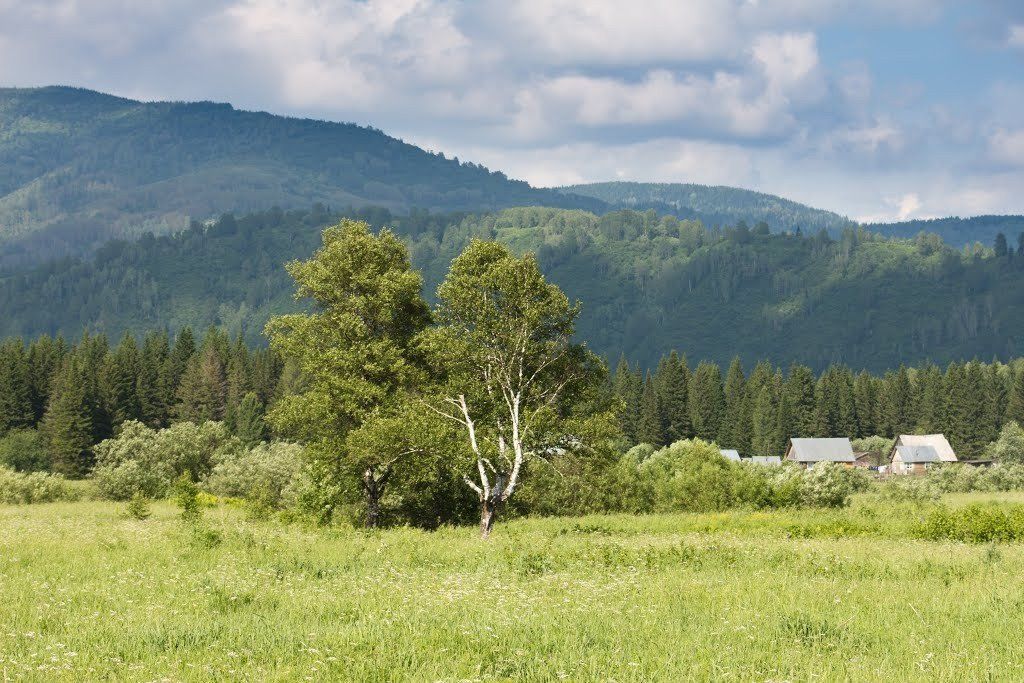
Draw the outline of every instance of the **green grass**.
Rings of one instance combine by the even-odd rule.
[[[909,518],[922,512],[912,506],[887,508],[864,496],[848,510],[519,520],[499,524],[490,542],[480,542],[473,529],[446,529],[432,533],[400,528],[379,533],[314,529],[248,520],[238,508],[210,508],[199,531],[185,526],[169,504],[154,504],[152,518],[141,522],[125,518],[123,505],[91,502],[0,508],[0,678],[35,680],[613,680],[617,681],[678,680],[1021,680],[1024,672],[1019,626],[1024,615],[1024,547],[922,542],[909,537]]]

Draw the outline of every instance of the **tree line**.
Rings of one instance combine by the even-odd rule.
[[[932,363],[910,368],[903,366],[879,375],[834,364],[818,375],[805,365],[793,364],[786,371],[763,360],[746,373],[740,360],[735,358],[724,373],[719,365],[704,360],[691,369],[685,356],[673,352],[662,358],[655,370],[644,372],[621,357],[610,383],[619,407],[618,417],[623,433],[630,442],[664,446],[680,439],[701,438],[738,451],[743,455],[783,455],[789,437],[835,437],[866,438],[878,435],[890,437],[908,433],[944,433],[962,459],[980,458],[986,445],[995,440],[1003,426],[1012,421],[1024,424],[1024,362],[953,362],[943,369]]]

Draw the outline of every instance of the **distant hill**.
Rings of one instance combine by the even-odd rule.
[[[415,207],[437,211],[488,210],[527,203],[601,210],[601,201],[528,186],[477,165],[444,158],[366,127],[235,110],[228,104],[155,102],[143,103],[82,89],[50,87],[34,89],[0,89],[0,265],[23,263],[47,256],[78,253],[114,237],[134,237],[148,230],[158,234],[186,228],[192,219],[203,220],[231,211],[305,207],[317,202],[333,207],[376,205],[402,212]]]
[[[775,232],[794,231],[799,228],[805,233],[818,231],[824,229],[837,236],[843,228],[854,225],[853,221],[836,213],[811,207],[777,196],[734,187],[673,183],[607,182],[567,186],[558,189],[568,193],[596,198],[612,206],[642,210],[653,209],[686,218],[699,218],[709,225],[734,225],[743,220],[751,226],[763,221]]]
[[[818,234],[800,236],[771,234],[762,229],[707,229],[698,222],[625,210],[598,215],[579,210],[516,208],[493,213],[394,216],[385,210],[364,209],[357,215],[376,225],[391,224],[409,245],[413,263],[423,271],[430,296],[453,259],[472,237],[500,240],[518,251],[536,251],[543,270],[573,298],[583,301],[578,335],[614,362],[620,352],[648,367],[672,347],[688,353],[690,360],[710,359],[724,363],[737,354],[748,364],[764,357],[777,363],[804,362],[819,369],[835,361],[879,371],[906,363],[1024,355],[1024,256],[993,257],[991,250],[970,255],[946,246],[936,236],[894,241],[863,231],[847,231],[838,241]],[[0,279],[0,336],[59,332],[76,337],[85,327],[117,337],[124,331],[216,324],[257,343],[268,316],[295,308],[292,284],[282,265],[288,259],[308,257],[319,244],[319,229],[339,218],[319,209],[312,211],[268,211],[237,218],[230,216],[173,235],[107,243],[92,258],[56,260]]]
[[[866,224],[866,228],[877,233],[899,237],[911,237],[923,231],[939,235],[948,244],[960,247],[978,242],[988,247],[992,246],[997,234],[1001,232],[1007,239],[1010,246],[1016,249],[1021,244],[1020,237],[1024,232],[1024,215],[986,215],[967,218],[954,217],[887,223]]]

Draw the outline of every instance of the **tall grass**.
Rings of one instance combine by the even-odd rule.
[[[175,506],[158,502],[144,522],[125,516],[123,504],[84,502],[0,508],[0,676],[30,680],[537,680],[1015,680],[1024,676],[1019,624],[1024,614],[1024,547],[1012,544],[999,547],[917,540],[907,531],[927,510],[912,505],[889,507],[859,500],[848,510],[527,519],[507,522],[485,543],[473,529],[363,531],[307,528],[252,520],[233,507],[208,508],[199,524],[183,524]]]

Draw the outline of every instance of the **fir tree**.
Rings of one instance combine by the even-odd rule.
[[[9,340],[0,345],[0,436],[15,428],[31,426],[34,421],[34,413],[32,403],[31,383],[29,365],[22,340]]]
[[[731,363],[727,372],[724,388],[725,408],[725,414],[720,427],[718,443],[727,448],[738,449],[742,454],[750,449],[750,419],[746,394],[746,381],[740,360],[737,356]]]
[[[1024,427],[1024,363],[1018,363],[1018,368],[1016,372],[1013,376],[1013,383],[1008,396],[1006,416],[1007,421],[1015,421]]]
[[[816,409],[815,380],[812,371],[806,366],[795,364],[790,369],[785,388],[790,412],[790,419],[792,428],[791,437],[808,437],[819,436],[816,429]]]
[[[866,371],[861,371],[854,382],[854,403],[857,429],[855,435],[859,437],[866,437],[879,433],[879,421],[877,415],[877,391],[874,378]]]
[[[689,414],[688,395],[690,376],[685,357],[681,358],[676,351],[672,351],[664,362],[660,365],[656,380],[666,432],[666,441],[673,442],[692,437]]]
[[[771,387],[766,384],[761,387],[752,412],[752,443],[749,451],[751,455],[765,456],[774,455],[778,444],[780,423],[777,403]]]
[[[201,354],[193,355],[181,380],[178,392],[178,403],[175,410],[178,419],[199,424],[206,421],[219,421],[224,419],[226,403],[226,379],[220,357],[214,345],[205,345]]]
[[[141,416],[140,403],[137,388],[138,381],[141,370],[141,356],[134,337],[127,332],[106,364],[106,384],[105,393],[108,399],[110,411],[115,429],[128,420],[139,420]]]
[[[643,389],[642,380],[638,373],[631,368],[623,353],[620,358],[613,381],[613,392],[619,403],[617,414],[620,426],[627,439],[632,443],[637,443],[639,438],[639,428],[641,409],[641,397]]]
[[[190,327],[185,327],[178,336],[166,362],[164,382],[169,399],[176,396],[182,378],[188,366],[189,362],[196,352],[195,338]]]
[[[257,395],[253,392],[249,392],[243,397],[234,413],[234,418],[231,430],[245,446],[250,447],[266,440],[266,425],[264,419],[264,410]]]
[[[170,353],[169,343],[166,333],[151,333],[146,336],[143,343],[139,373],[136,387],[139,404],[140,420],[152,428],[160,428],[168,424],[169,398],[166,384],[167,376],[164,370]]]
[[[946,407],[947,393],[942,374],[937,366],[929,364],[925,369],[917,373],[917,392],[919,409],[917,415],[917,429],[924,433],[937,433],[943,431],[946,420]]]

